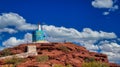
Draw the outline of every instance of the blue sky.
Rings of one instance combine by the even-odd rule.
[[[68,27],[72,27],[77,29],[80,30],[85,27],[89,27],[96,30],[102,30],[110,32],[114,32],[119,35],[119,25],[120,19],[119,21],[120,14],[120,10],[117,10],[111,13],[110,15],[106,16],[102,15],[102,12],[106,11],[108,9],[101,8],[103,9],[98,9],[94,8],[91,4],[92,0],[87,1],[85,0],[56,0],[50,0],[52,1],[46,0],[30,0],[32,1],[25,0],[27,1],[21,0],[18,1],[14,0],[13,1],[7,0],[1,0],[0,5],[0,13],[12,12],[17,13],[22,16],[26,19],[28,23],[36,23],[40,21],[40,22],[44,22],[49,25],[63,26]]]
[[[101,53],[105,53],[105,54],[109,55],[109,60],[112,62],[120,63],[120,59],[119,61],[118,59],[120,55],[120,44],[119,46],[120,38],[119,40],[120,34],[120,25],[120,8],[119,10],[120,5],[120,1],[118,0],[11,0],[0,0],[0,39],[1,49],[8,47],[17,45],[21,43],[25,43],[27,38],[28,41],[30,39],[31,41],[31,32],[35,30],[37,26],[35,25],[39,22],[42,23],[47,35],[49,36],[51,36],[47,38],[53,41],[60,41],[64,40],[64,39],[72,42],[76,42],[80,44],[88,49],[92,51],[97,51],[101,50]],[[109,50],[107,47],[111,48],[111,51],[107,51]],[[53,32],[57,34],[53,36]],[[111,58],[114,56],[115,60]],[[87,48],[90,46],[91,46],[91,48]],[[101,46],[96,46],[96,45],[100,45]],[[116,53],[114,52],[116,49]],[[99,40],[99,44],[98,42]],[[118,53],[118,57],[117,55]]]

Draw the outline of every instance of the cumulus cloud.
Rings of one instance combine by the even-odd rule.
[[[115,38],[118,37],[114,34],[116,33],[110,32],[111,33],[100,31],[93,31],[92,29],[88,28],[84,28],[82,32],[80,32],[73,28],[57,27],[56,27],[52,25],[49,26],[45,25],[44,24],[43,28],[47,34],[49,36],[57,38],[67,38],[67,40],[72,39],[102,39],[106,38],[107,39]]]
[[[106,43],[106,41],[102,41],[101,43],[100,41],[100,45],[101,53],[107,54],[108,55],[108,59],[111,61],[109,62],[120,63],[119,61],[120,61],[119,57],[120,59],[120,45],[115,42],[111,42],[107,41]]]
[[[3,42],[3,44],[6,48],[7,47],[15,46],[21,43],[24,43],[24,41],[19,39],[16,39],[16,37],[10,37],[7,41]]]
[[[4,29],[0,29],[0,33],[5,32],[11,33],[9,34],[15,33],[18,31],[10,28],[2,28]]]
[[[7,47],[11,47],[24,43],[28,43],[32,42],[32,34],[28,33],[27,32],[24,36],[24,39],[18,39],[15,37],[11,37],[7,40],[3,42],[3,46]]]
[[[95,0],[93,1],[92,2],[92,6],[94,6],[96,8],[111,8],[113,5],[113,1],[111,0]]]
[[[110,11],[114,11],[120,8],[119,7],[118,5],[115,5],[108,10],[110,13]]]
[[[32,41],[32,34],[31,33],[27,33],[24,35],[24,39],[23,39],[25,43],[31,43]]]
[[[36,25],[33,24],[27,23],[26,20],[21,16],[16,13],[12,13],[11,11],[10,13],[2,13],[2,15],[0,15],[0,32],[8,32],[8,33],[15,33],[17,30],[21,30],[22,31],[22,30],[33,30],[37,28]],[[1,29],[4,29],[4,30]],[[4,31],[5,30],[5,31]]]
[[[117,0],[93,0],[95,1],[91,1],[93,2],[91,3],[94,8],[97,8],[102,9],[100,8],[108,9],[108,11],[103,12],[103,15],[109,15],[110,13],[111,12],[116,10],[119,9],[119,6],[116,4]]]

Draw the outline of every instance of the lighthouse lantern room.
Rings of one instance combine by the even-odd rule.
[[[42,25],[41,27],[39,23],[38,25],[38,29],[37,30],[33,32],[32,37],[32,41],[35,42],[42,42],[43,43],[48,41],[45,41],[45,34],[42,28]]]

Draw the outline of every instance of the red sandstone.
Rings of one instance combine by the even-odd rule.
[[[74,67],[81,67],[82,63],[86,61],[87,60],[88,62],[92,60],[89,59],[94,59],[96,61],[104,62],[109,64],[110,66],[111,67],[120,67],[120,66],[116,65],[118,64],[109,63],[109,61],[108,60],[107,55],[99,53],[91,52],[88,51],[85,47],[79,46],[75,44],[71,43],[67,42],[69,43],[42,43],[42,44],[40,43],[36,43],[32,44],[34,43],[26,44],[22,44],[18,46],[11,48],[9,48],[12,53],[13,54],[17,54],[26,52],[26,49],[28,45],[36,45],[38,54],[38,56],[47,55],[49,58],[49,60],[45,62],[41,63],[36,61],[35,57],[37,56],[31,57],[29,56],[28,58],[24,58],[27,60],[23,63],[21,63],[16,66],[19,67],[51,67],[55,64],[59,64],[63,65],[70,64]],[[1,59],[0,61],[0,65],[4,65],[4,63]],[[0,53],[1,54],[2,54],[2,50]]]

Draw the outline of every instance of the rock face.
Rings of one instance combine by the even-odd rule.
[[[26,48],[29,46],[33,46],[37,49],[32,51],[37,51],[37,54],[39,55],[32,56],[28,56],[23,58],[27,60],[26,61],[17,65],[17,67],[52,67],[56,64],[60,64],[64,66],[68,64],[72,65],[74,67],[81,67],[82,63],[87,62],[94,61],[98,61],[106,63],[109,63],[107,56],[107,55],[99,53],[91,52],[88,51],[85,47],[79,46],[75,44],[68,42],[64,43],[38,43],[22,44],[20,45],[12,48],[8,48],[14,56],[14,54],[17,54],[26,53],[28,49]],[[38,57],[39,56],[46,56],[50,59],[47,59],[47,61],[43,62],[42,63],[37,61],[36,57]],[[113,63],[109,64],[110,66],[111,67],[120,67],[120,66],[118,66],[115,64],[111,64]],[[0,65],[4,65],[4,62],[2,61],[0,61]],[[1,54],[2,54],[2,50],[0,53]]]

